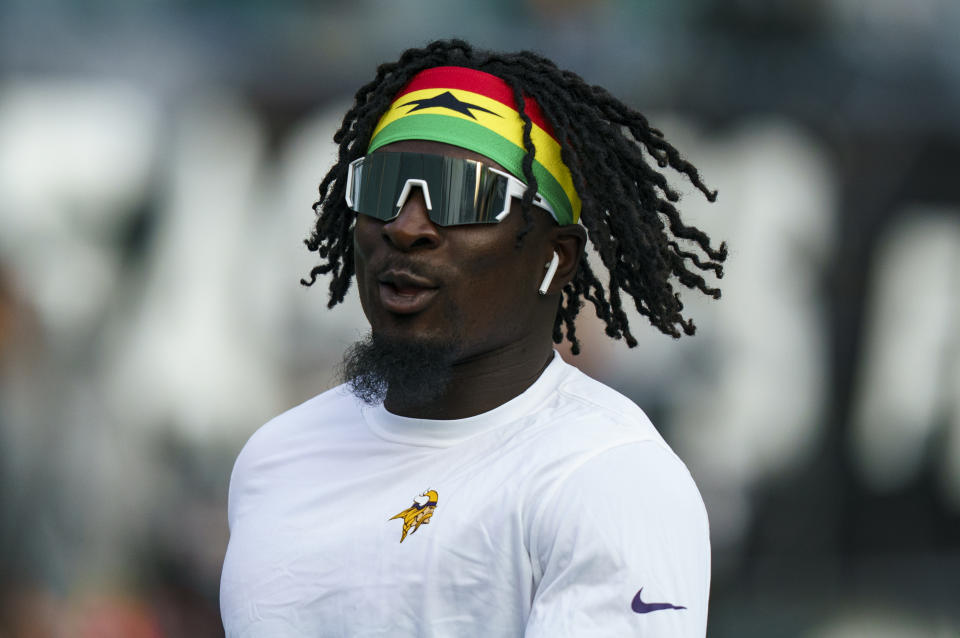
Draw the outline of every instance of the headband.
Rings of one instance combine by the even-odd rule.
[[[486,72],[460,67],[444,66],[427,69],[416,74],[398,94],[380,120],[371,137],[368,153],[388,144],[403,140],[427,140],[451,144],[482,154],[498,163],[519,179],[526,182],[521,165],[526,152],[523,145],[523,122],[517,109],[513,89],[503,80]],[[533,98],[524,95],[525,112],[532,121],[531,137],[535,148],[533,173],[537,181],[538,192],[550,203],[560,224],[575,224],[579,219],[581,203],[574,188],[570,171],[561,158],[561,147],[539,106]]]

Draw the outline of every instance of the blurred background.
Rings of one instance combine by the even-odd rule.
[[[590,310],[582,318],[580,367],[630,396],[650,414],[696,477],[710,513],[714,561],[709,637],[960,637],[960,30],[960,4],[952,0],[696,0],[669,3],[623,0],[351,1],[0,0],[0,637],[219,637],[218,580],[226,541],[226,492],[233,459],[250,434],[269,417],[335,384],[332,368],[365,325],[355,300],[328,312],[325,283],[308,290],[298,283],[315,261],[301,243],[312,223],[316,186],[333,159],[332,134],[355,91],[381,62],[437,37],[460,36],[489,49],[536,49],[644,111],[721,194],[712,206],[687,187],[684,214],[732,247],[719,304],[686,296],[699,335],[676,342],[636,322],[637,350],[606,339]]]

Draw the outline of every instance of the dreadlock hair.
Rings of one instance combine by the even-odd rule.
[[[582,202],[581,221],[610,278],[604,287],[584,257],[572,281],[563,288],[553,330],[553,341],[559,344],[566,335],[575,355],[580,351],[574,322],[586,298],[606,325],[606,335],[636,347],[623,306],[622,292],[631,297],[638,312],[660,331],[675,338],[696,333],[693,321],[682,316],[683,305],[672,280],[717,299],[721,290],[707,284],[701,273],[711,271],[720,279],[727,252],[725,243],[714,249],[707,233],[683,222],[675,205],[680,196],[650,161],[684,174],[711,203],[717,194],[706,187],[698,173],[642,114],[625,105],[601,87],[588,85],[577,74],[559,69],[553,62],[531,51],[507,54],[478,50],[460,39],[434,41],[425,47],[406,50],[396,62],[379,65],[374,79],[359,89],[333,140],[339,145],[338,161],[323,178],[314,207],[317,223],[305,245],[323,259],[301,283],[310,287],[320,275],[331,274],[329,308],[342,301],[355,274],[352,235],[354,215],[344,202],[348,163],[364,155],[375,127],[399,90],[419,71],[438,66],[459,66],[484,71],[502,79],[512,88],[522,121],[525,156],[522,166],[527,188],[521,203],[526,225],[517,238],[519,244],[532,226],[530,212],[537,185],[532,169],[535,150],[531,137],[532,122],[524,107],[524,95],[534,98],[560,141],[562,160],[571,171],[574,187]]]

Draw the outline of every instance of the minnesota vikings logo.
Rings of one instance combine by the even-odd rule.
[[[402,543],[406,536],[415,532],[421,525],[428,524],[436,508],[438,501],[438,493],[433,490],[428,490],[413,500],[413,505],[387,520],[402,518],[403,522],[402,533],[400,541]]]

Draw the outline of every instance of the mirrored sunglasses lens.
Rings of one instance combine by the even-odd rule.
[[[394,218],[400,213],[396,203],[408,180],[413,179],[426,181],[432,206],[429,212],[432,221],[441,226],[498,222],[497,216],[503,211],[507,188],[506,178],[489,170],[481,163],[469,160],[426,154],[385,152],[371,154],[355,165],[351,187],[352,210],[386,221]]]

